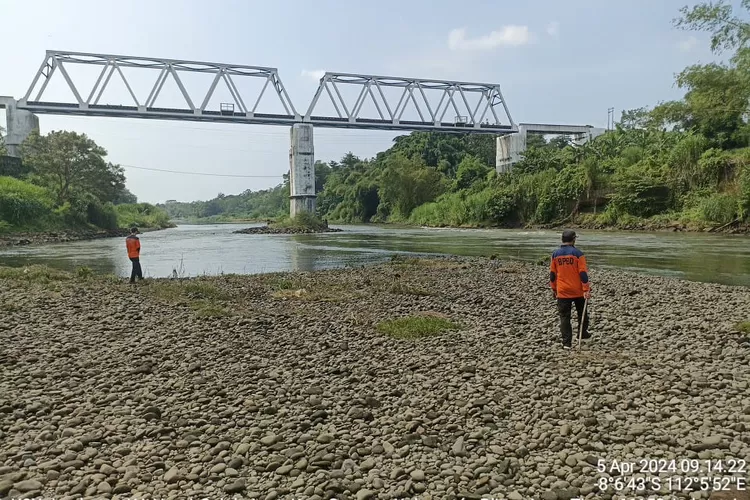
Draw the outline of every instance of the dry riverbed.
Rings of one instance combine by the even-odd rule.
[[[134,286],[113,278],[67,275],[43,269],[0,271],[0,497],[17,496],[124,498],[209,497],[341,499],[482,497],[526,499],[612,498],[611,492],[600,492],[596,463],[647,459],[746,460],[750,469],[750,342],[746,321],[750,320],[750,295],[746,289],[592,269],[595,296],[591,306],[594,336],[580,352],[563,352],[558,339],[557,318],[544,267],[487,260],[449,258],[424,260],[406,259],[375,267],[317,272],[150,281]],[[430,329],[444,332],[411,339]]]

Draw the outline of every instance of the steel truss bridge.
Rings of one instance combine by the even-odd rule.
[[[464,132],[504,135],[517,132],[518,127],[511,117],[499,85],[491,84],[326,72],[321,79],[316,93],[305,113],[301,114],[291,101],[276,68],[157,58],[59,51],[48,51],[25,96],[16,103],[17,109],[39,114],[58,114],[274,125],[310,124],[321,127],[394,130],[422,130]],[[136,95],[124,72],[123,68],[131,68],[143,74],[157,75],[147,97]],[[123,82],[133,102],[114,105],[100,103],[102,96],[115,77]],[[45,93],[52,78],[62,78],[74,97],[75,102],[60,102],[45,99]],[[71,76],[70,67],[83,65],[102,67],[92,89],[85,88]],[[172,79],[179,89],[185,105],[178,107],[160,107],[158,102],[167,79]],[[183,82],[185,75],[192,73],[213,75],[212,83],[205,94],[190,93]],[[284,110],[281,114],[259,113],[259,104],[266,93],[276,96]],[[233,102],[221,104],[218,110],[210,108],[209,103],[220,85],[226,86]],[[248,78],[263,81],[262,89],[255,96],[240,92],[239,80]],[[315,112],[322,99],[330,99],[335,113],[320,114]],[[345,99],[341,91],[342,86],[354,86],[358,92],[357,100]],[[374,116],[364,116],[363,107],[368,100],[378,113]],[[385,95],[388,88],[396,88],[399,99]],[[408,120],[403,118],[407,108],[412,109]]]

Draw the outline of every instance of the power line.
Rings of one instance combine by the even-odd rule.
[[[151,168],[120,164],[119,166],[126,168],[160,172],[180,174],[191,175],[197,175],[219,177],[249,178],[276,178],[283,177],[280,175],[267,176],[259,175],[245,175],[223,174],[181,171],[162,169]]]

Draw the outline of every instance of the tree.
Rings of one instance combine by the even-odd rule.
[[[727,4],[722,0],[705,2],[691,7],[685,6],[680,11],[681,17],[674,19],[673,23],[679,29],[694,31],[705,31],[711,33],[711,48],[713,52],[720,53],[726,50],[733,50],[738,51],[747,47],[750,37],[750,24],[735,15],[732,6]],[[741,7],[750,12],[750,0],[741,0]]]
[[[558,135],[549,140],[547,144],[550,148],[561,150],[568,146],[570,143],[570,137],[566,135]]]
[[[7,154],[7,152],[4,141],[4,128],[0,126],[0,156],[3,156]]]
[[[136,196],[126,188],[123,188],[111,202],[116,205],[125,204],[136,204],[138,201]]]
[[[634,109],[622,111],[620,122],[616,126],[622,130],[645,129],[651,124],[651,115],[649,110],[646,106]]]
[[[536,148],[542,148],[546,146],[547,142],[542,134],[528,134],[526,140],[526,145],[527,149]]]
[[[328,178],[331,173],[332,169],[327,163],[316,161],[314,166],[315,176],[315,190],[316,194],[322,191],[326,182]]]
[[[457,170],[455,184],[455,189],[459,190],[468,188],[473,184],[486,178],[491,169],[483,164],[479,159],[473,156],[466,156],[459,165]]]
[[[403,218],[408,218],[414,208],[425,203],[432,201],[445,191],[446,186],[443,175],[435,169],[427,166],[421,161],[417,159],[410,159],[399,153],[387,159],[384,164],[384,168],[380,181],[379,195],[381,201],[391,207],[392,213]]]
[[[663,127],[674,126],[679,130],[692,130],[714,140],[720,147],[737,147],[746,145],[746,124],[745,119],[750,99],[750,75],[736,68],[722,64],[712,63],[711,64],[690,66],[677,75],[676,82],[680,88],[687,89],[683,101],[673,101],[660,104],[651,113],[652,120]]]
[[[477,134],[469,134],[465,136],[466,149],[468,154],[473,156],[480,160],[483,164],[491,168],[495,168],[496,162],[497,143],[495,135]]]
[[[43,137],[36,130],[23,143],[21,152],[24,163],[31,167],[32,181],[51,190],[58,205],[72,201],[75,195],[91,194],[103,202],[113,201],[125,190],[125,177],[123,168],[105,161],[106,151],[85,135],[66,131],[54,131]]]

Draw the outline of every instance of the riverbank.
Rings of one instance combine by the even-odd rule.
[[[0,296],[3,377],[0,381],[0,496],[112,496],[220,496],[232,493],[255,499],[296,494],[308,498],[372,499],[413,497],[440,499],[463,493],[521,498],[609,498],[597,490],[597,461],[734,457],[750,461],[749,336],[738,332],[737,323],[750,320],[750,303],[746,288],[694,283],[593,269],[594,297],[591,306],[594,336],[579,353],[560,349],[555,306],[547,287],[545,267],[478,259],[427,259],[401,259],[374,267],[302,273],[148,281],[134,287],[117,279],[77,277],[47,270],[0,270]],[[418,339],[402,339],[426,328],[445,332]]]
[[[530,225],[521,224],[511,225],[473,224],[465,224],[457,226],[448,224],[428,225],[420,225],[402,221],[396,222],[379,222],[375,225],[402,227],[424,227],[470,229],[516,229],[549,230],[578,229],[602,231],[654,232],[687,232],[696,233],[700,232],[724,234],[750,234],[750,222],[736,222],[728,224],[687,223],[660,218],[652,219],[643,219],[631,218],[627,221],[614,224],[604,224],[600,222],[589,220],[583,217],[564,224]],[[187,221],[176,221],[177,223],[204,224],[231,224],[254,223],[268,223],[269,219],[228,219],[213,221],[209,219],[199,219]],[[335,221],[328,221],[335,224],[344,225],[352,224],[351,222]]]
[[[321,233],[342,232],[343,229],[326,227],[322,228],[294,227],[282,227],[263,226],[259,227],[252,227],[234,231],[233,234],[304,234]]]
[[[565,229],[580,229],[600,231],[651,232],[679,232],[702,233],[733,234],[750,234],[750,223],[736,223],[724,225],[693,224],[665,221],[658,221],[643,219],[624,223],[610,224],[604,224],[596,222],[578,221],[572,221],[565,224],[532,225],[520,224],[511,225],[473,224],[465,224],[457,226],[447,224],[431,225],[418,225],[400,221],[396,223],[378,223],[378,225],[402,227],[424,227],[466,229],[513,229],[536,230],[550,230],[561,231]]]
[[[566,225],[539,226],[542,229],[556,229],[561,230],[565,228],[610,231],[653,232],[699,232],[725,234],[750,234],[750,223],[737,221],[727,224],[712,225],[705,223],[686,223],[664,220],[640,219],[634,219],[631,221],[609,225],[595,222],[575,220]]]
[[[36,245],[100,239],[104,238],[125,237],[129,234],[129,228],[122,228],[113,230],[97,229],[64,229],[55,231],[23,232],[3,234],[0,233],[0,248],[5,247]],[[139,228],[139,231],[146,232],[158,231],[167,228]]]

